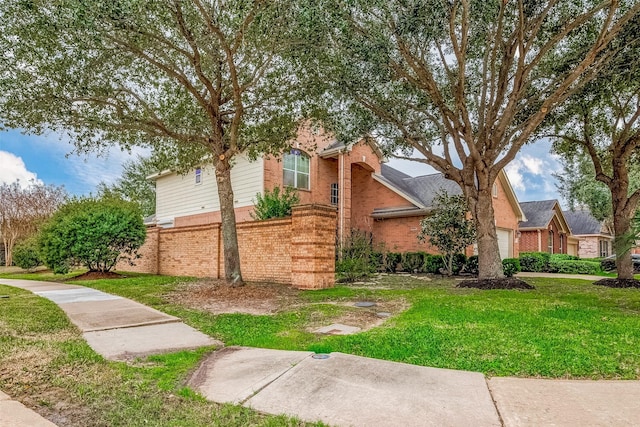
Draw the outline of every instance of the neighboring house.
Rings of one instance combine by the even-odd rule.
[[[578,210],[574,211],[563,211],[564,215],[572,231],[572,235],[578,240],[578,244],[577,255],[583,258],[607,257],[613,253],[613,235],[609,231],[607,226],[602,222],[593,217],[589,211],[583,210]]]
[[[427,243],[420,243],[417,238],[420,228],[420,220],[430,212],[435,194],[441,188],[452,194],[461,194],[461,189],[452,181],[444,179],[442,174],[411,177],[384,164],[386,160],[373,141],[369,137],[347,147],[326,133],[305,129],[300,131],[290,150],[280,158],[269,156],[252,162],[240,156],[232,170],[237,222],[250,221],[256,193],[287,185],[298,189],[301,204],[319,204],[336,206],[338,214],[338,240],[345,241],[353,228],[371,233],[375,243],[384,243],[388,250],[403,252],[420,250],[435,252]],[[165,171],[149,177],[156,181],[156,224],[162,227],[176,227],[220,223],[220,215],[214,171],[211,167],[203,165],[186,175]],[[512,188],[505,174],[501,173],[494,187],[494,205],[501,257],[518,256],[517,226],[524,217]]]
[[[571,229],[557,200],[539,201],[521,202],[520,206],[527,220],[519,223],[520,241],[520,252],[547,252],[555,254],[570,254],[577,255],[576,250],[576,240],[571,237]]]

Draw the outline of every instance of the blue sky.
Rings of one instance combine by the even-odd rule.
[[[117,146],[100,155],[95,154],[81,155],[71,154],[73,147],[68,138],[62,138],[54,134],[39,136],[24,135],[15,130],[0,133],[0,182],[12,182],[19,178],[21,182],[27,182],[32,179],[48,184],[63,185],[70,194],[80,195],[95,192],[96,186],[99,182],[111,183],[121,175],[123,162],[145,152],[143,149],[133,153],[123,152]],[[561,199],[555,186],[556,181],[551,174],[562,169],[556,157],[549,153],[550,143],[545,140],[525,147],[518,156],[505,170],[520,201]],[[418,162],[391,160],[389,165],[410,175],[415,176],[433,173],[433,169]]]

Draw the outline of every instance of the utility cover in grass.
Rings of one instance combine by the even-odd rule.
[[[348,335],[357,333],[361,331],[361,328],[342,324],[333,324],[316,330],[315,329],[314,333],[334,335]]]
[[[519,289],[530,290],[536,288],[517,278],[501,278],[499,279],[490,279],[468,280],[462,281],[455,287],[462,288],[474,288],[484,290],[492,290],[503,289],[507,290],[512,289]]]

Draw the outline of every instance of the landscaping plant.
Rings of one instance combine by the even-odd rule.
[[[421,230],[418,237],[422,242],[428,238],[430,244],[438,248],[444,257],[444,267],[448,275],[454,274],[454,263],[456,254],[464,252],[467,247],[476,241],[476,229],[474,221],[467,217],[468,207],[464,197],[459,195],[449,195],[441,191],[434,197],[432,214],[421,221]]]
[[[139,208],[135,203],[116,198],[79,198],[71,201],[62,206],[44,226],[39,236],[39,247],[44,263],[56,273],[66,273],[72,265],[80,264],[92,271],[109,272],[121,260],[133,261],[137,255],[137,251],[145,241],[146,231]]]
[[[280,187],[275,186],[271,191],[265,190],[264,195],[257,193],[254,211],[250,214],[253,219],[258,220],[263,220],[275,218],[282,218],[292,216],[292,207],[296,205],[300,202],[299,196],[295,188],[287,186],[282,193]]]

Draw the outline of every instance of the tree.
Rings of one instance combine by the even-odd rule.
[[[156,205],[156,201],[155,182],[148,180],[147,177],[157,172],[176,168],[176,164],[171,159],[158,153],[154,153],[147,157],[138,156],[135,160],[130,160],[124,163],[122,175],[113,184],[109,185],[103,182],[98,185],[97,190],[98,196],[114,196],[137,203],[142,213],[146,217],[155,213]]]
[[[428,239],[430,244],[438,248],[443,255],[448,276],[453,274],[453,263],[456,255],[465,251],[467,247],[476,241],[476,230],[474,221],[467,218],[468,212],[467,204],[464,196],[458,195],[451,196],[443,192],[439,192],[434,198],[433,209],[430,215],[421,221],[421,229],[418,238],[424,240]]]
[[[371,134],[386,143],[388,153],[402,147],[417,150],[424,159],[410,158],[430,164],[460,186],[478,228],[479,279],[503,278],[492,204],[492,187],[500,171],[512,160],[523,145],[536,139],[548,114],[598,74],[614,53],[605,50],[611,41],[640,11],[640,3],[633,1],[575,2],[571,0],[523,1],[418,0],[409,2],[381,0],[326,0],[309,3],[307,15],[310,29],[323,25],[319,35],[309,30],[314,36],[309,55],[300,60],[309,69],[319,69],[318,78],[328,80],[327,92],[333,95],[335,128],[347,135]]]
[[[289,67],[282,59],[282,53],[292,47],[284,41],[290,28],[290,3],[283,0],[241,0],[219,1],[189,0],[156,1],[152,0],[71,0],[62,2],[45,0],[7,0],[0,3],[2,67],[0,71],[0,122],[9,127],[18,127],[37,133],[47,128],[70,133],[78,151],[94,150],[116,142],[125,149],[135,145],[149,146],[169,152],[185,170],[207,160],[214,166],[221,209],[225,275],[227,282],[242,284],[230,170],[238,153],[245,153],[254,158],[261,152],[278,152],[294,137],[300,115],[297,106],[302,98]]]
[[[26,186],[22,186],[21,182],[17,181],[10,184],[4,183],[0,185],[0,232],[5,252],[5,265],[10,266],[13,262],[12,254],[14,245],[19,241],[34,235],[45,220],[50,217],[67,196],[63,187],[40,184],[32,181]]]
[[[110,272],[120,260],[133,260],[146,238],[146,231],[139,208],[135,203],[109,197],[100,199],[86,198],[75,199],[62,206],[43,227],[39,235],[39,248],[44,263],[56,273],[66,273],[72,265],[81,264],[91,271]]]
[[[600,219],[607,214],[611,215],[615,239],[614,246],[618,279],[632,280],[634,271],[632,261],[628,255],[637,238],[634,221],[640,200],[640,111],[640,65],[637,60],[640,49],[638,34],[640,30],[640,18],[636,18],[633,25],[619,35],[608,49],[615,53],[615,59],[602,73],[568,101],[557,113],[557,129],[554,149],[565,156],[568,165],[576,165],[580,168],[572,173],[577,177],[562,180],[570,195],[585,201]],[[586,189],[601,190],[586,195]],[[583,183],[591,178],[591,183]],[[603,185],[608,194],[602,191]]]

